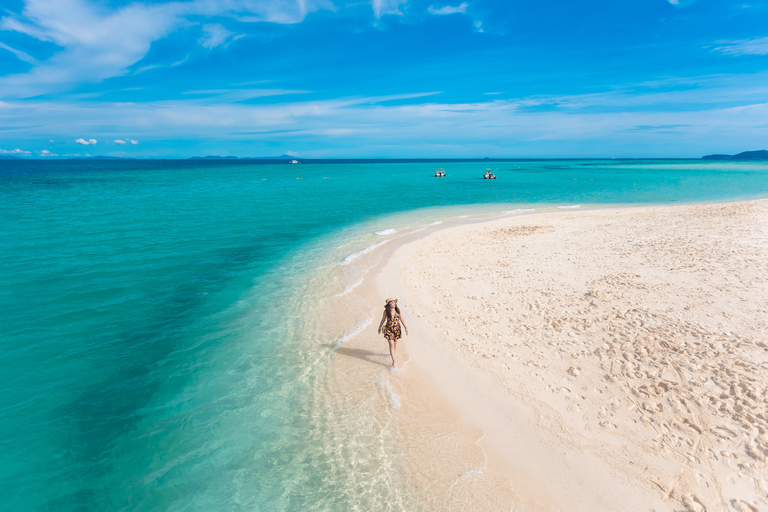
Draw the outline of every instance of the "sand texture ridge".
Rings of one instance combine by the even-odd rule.
[[[767,511],[768,503],[768,200],[737,203],[574,210],[527,215],[448,227],[404,244],[388,256],[376,279],[378,294],[399,296],[410,331],[399,350],[408,361],[406,370],[389,378],[402,403],[396,414],[406,477],[418,489],[425,510],[572,510]]]

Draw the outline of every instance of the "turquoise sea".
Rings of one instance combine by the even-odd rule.
[[[316,321],[327,301],[350,287],[361,271],[349,270],[357,255],[408,228],[451,217],[581,205],[694,203],[768,198],[768,163],[669,160],[410,162],[306,162],[299,165],[237,161],[4,160],[0,162],[0,464],[1,511],[130,510],[195,511],[230,510],[397,510],[418,508],[400,484],[396,460],[386,459],[385,450],[355,441],[356,428],[325,409],[321,381],[339,340],[354,332],[356,318],[334,330]],[[496,169],[496,181],[481,179],[486,166]],[[446,169],[446,178],[434,178],[437,166]],[[354,412],[362,426],[366,411]],[[382,437],[389,427],[378,425]]]

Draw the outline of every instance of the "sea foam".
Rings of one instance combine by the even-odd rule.
[[[340,337],[337,343],[336,348],[340,347],[342,343],[345,343],[361,332],[364,329],[373,322],[373,317],[371,316],[359,322],[349,331]]]
[[[383,245],[389,241],[389,239],[387,239],[372,245],[358,252],[352,254],[346,257],[340,264],[343,265],[347,265],[351,263],[360,257],[370,252]]]
[[[478,446],[483,454],[484,458],[484,464],[481,468],[465,472],[459,479],[462,480],[476,476],[482,475],[487,468],[488,460],[487,455],[480,443],[485,436],[485,432],[482,430],[483,434],[476,442],[476,446]]]
[[[345,295],[349,293],[357,287],[361,285],[363,283],[364,277],[365,276],[361,277],[353,283],[345,287],[344,290],[335,295],[335,297],[340,297]]]
[[[393,391],[390,383],[388,379],[386,378],[386,374],[382,374],[382,377],[379,383],[386,395],[390,402],[390,404],[395,410],[401,406],[401,401],[399,396]]]
[[[522,209],[508,210],[503,212],[503,213],[508,214],[518,213],[525,212],[529,212],[537,210],[535,208],[531,208],[529,209]]]

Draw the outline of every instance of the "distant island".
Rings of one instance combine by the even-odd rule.
[[[702,159],[707,160],[768,160],[768,150],[756,150],[754,151],[747,151],[735,155],[715,154],[703,156]]]

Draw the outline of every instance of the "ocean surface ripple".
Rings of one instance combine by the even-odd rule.
[[[358,163],[267,165],[177,161],[0,161],[0,323],[3,329],[0,376],[4,392],[0,397],[0,488],[4,489],[2,510],[373,510],[408,501],[390,479],[396,468],[372,451],[366,460],[366,445],[350,446],[338,412],[316,392],[335,346],[370,319],[365,318],[336,332],[328,332],[313,320],[319,304],[333,295],[348,297],[366,270],[355,268],[362,256],[414,224],[408,214],[434,226],[446,219],[437,208],[466,206],[465,215],[482,205],[509,212],[606,204],[643,204],[719,201],[768,197],[768,163],[687,161],[538,161],[441,163],[450,176],[434,179],[435,163]],[[487,165],[496,165],[497,181],[481,179]],[[347,287],[333,277],[350,271]],[[353,412],[364,421],[366,411]]]

